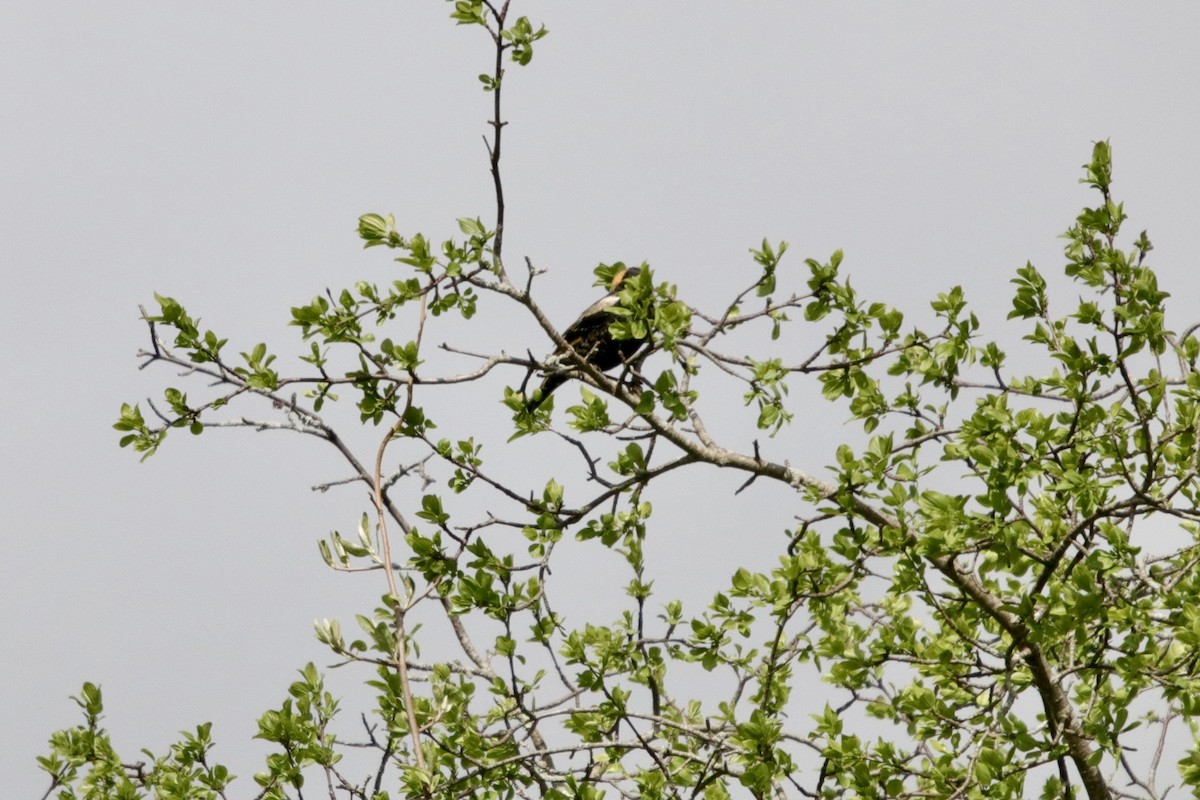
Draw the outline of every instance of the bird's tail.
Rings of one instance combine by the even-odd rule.
[[[538,408],[548,399],[552,392],[565,382],[567,379],[565,375],[557,374],[551,374],[546,377],[541,384],[529,397],[527,401],[527,406],[530,411],[534,411]]]

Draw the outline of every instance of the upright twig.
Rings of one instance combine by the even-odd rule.
[[[410,681],[408,673],[405,617],[408,610],[408,600],[399,594],[387,527],[387,507],[384,496],[383,460],[387,447],[399,431],[413,405],[415,376],[410,369],[407,384],[405,406],[380,443],[377,452],[373,476],[373,485],[384,571],[388,583],[389,595],[395,604],[394,609],[397,643],[395,663],[400,682],[403,702],[413,744],[414,756],[418,769],[424,771],[425,767]],[[427,315],[427,293],[422,293],[420,301],[416,347],[419,353]]]
[[[506,124],[501,117],[501,97],[504,71],[503,66],[503,54],[509,45],[505,44],[502,34],[510,0],[506,0],[498,9],[492,2],[484,3],[496,19],[496,29],[490,31],[495,44],[495,60],[493,78],[493,116],[489,123],[492,128],[492,143],[484,142],[488,150],[496,203],[496,218],[493,254],[497,273],[502,282],[508,283],[508,278],[503,265],[502,251],[505,228],[505,202],[500,167],[502,136],[502,129]]]

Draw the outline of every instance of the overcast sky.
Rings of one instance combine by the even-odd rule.
[[[349,533],[366,502],[359,490],[312,494],[307,487],[346,476],[317,443],[229,430],[175,438],[145,465],[116,445],[118,407],[179,383],[165,370],[138,371],[135,354],[147,338],[137,310],[157,292],[177,297],[241,351],[263,340],[297,351],[287,309],[325,289],[395,275],[387,254],[361,250],[354,223],[362,212],[394,213],[402,230],[456,236],[455,217],[491,214],[484,146],[489,102],[476,80],[491,58],[483,31],[455,27],[444,2],[155,2],[55,3],[9,0],[0,30],[0,259],[7,301],[0,327],[4,368],[0,586],[0,765],[7,797],[40,797],[47,782],[33,763],[51,731],[80,719],[68,698],[87,679],[104,685],[109,728],[128,759],[142,746],[161,752],[178,731],[211,719],[224,757],[251,791],[253,719],[282,697],[298,666],[331,661],[311,636],[312,619],[364,612],[383,590],[326,571],[313,543],[335,527]],[[1112,140],[1118,195],[1131,215],[1130,230],[1148,228],[1177,327],[1200,318],[1195,239],[1200,210],[1200,3],[771,3],[513,2],[514,10],[550,28],[530,68],[509,72],[504,155],[509,205],[508,258],[551,268],[539,284],[540,302],[561,325],[595,297],[590,270],[599,262],[647,260],[691,302],[713,308],[754,277],[747,250],[766,237],[791,241],[790,265],[843,248],[855,287],[921,318],[933,293],[959,283],[988,324],[1003,325],[1013,271],[1031,259],[1047,274],[1061,270],[1061,233],[1091,196],[1076,181],[1096,139]],[[685,550],[724,573],[746,545],[728,534],[746,508],[709,508],[703,547]],[[804,407],[793,440],[820,445],[787,457],[819,474],[845,416]],[[545,336],[525,320],[503,333],[512,351],[546,349]],[[786,509],[768,524],[778,531],[795,510]]]

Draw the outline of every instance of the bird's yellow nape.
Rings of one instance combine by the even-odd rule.
[[[608,288],[611,291],[616,291],[621,285],[629,271],[629,267],[623,267],[613,275]]]
[[[636,277],[641,271],[641,267],[630,267],[620,264],[620,268],[613,276],[610,280],[608,287],[610,292],[616,292],[622,285],[626,279]]]

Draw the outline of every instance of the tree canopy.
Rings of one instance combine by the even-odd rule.
[[[1096,141],[1082,175],[1096,200],[1068,224],[1064,257],[1072,293],[1057,297],[1033,263],[1015,270],[1009,322],[1024,338],[1012,354],[986,335],[959,286],[931,298],[934,327],[917,328],[889,303],[861,298],[844,272],[842,251],[796,263],[781,240],[751,247],[744,289],[712,309],[695,306],[647,262],[597,265],[598,286],[624,274],[602,329],[614,342],[643,342],[612,364],[594,364],[538,301],[539,264],[504,252],[503,90],[548,31],[500,4],[460,0],[450,16],[493,48],[494,70],[478,77],[493,109],[486,153],[496,200],[490,215],[464,216],[450,238],[407,230],[388,213],[364,213],[357,227],[365,246],[395,252],[395,279],[329,291],[290,311],[307,351],[293,372],[281,369],[267,344],[234,348],[177,299],[159,296],[149,312],[145,365],[185,369],[186,383],[120,411],[120,444],[149,458],[177,429],[278,428],[319,439],[372,497],[355,531],[319,543],[327,566],[379,584],[382,600],[349,624],[325,619],[315,631],[340,668],[329,675],[307,664],[282,703],[261,715],[258,736],[277,747],[247,789],[218,761],[209,724],[188,732],[164,754],[133,763],[118,756],[101,725],[102,692],[89,683],[76,698],[85,722],[54,734],[42,764],[58,797],[442,797],[1164,797],[1171,786],[1200,787],[1194,723],[1200,689],[1199,571],[1200,339],[1169,327],[1146,232],[1130,235],[1124,205],[1114,196],[1111,145]],[[663,596],[654,582],[672,568],[651,558],[657,507],[682,500],[659,486],[709,465],[739,475],[733,495],[760,493],[794,513],[794,525],[759,537],[777,545],[770,570],[731,563],[720,585],[692,585],[696,597]],[[829,466],[770,445],[809,423],[790,390],[809,385],[855,426]],[[473,350],[453,342],[485,306],[532,319],[546,335],[523,353]],[[625,572],[602,577],[613,593],[583,615],[561,563],[586,546],[615,554]],[[532,442],[576,460],[577,472],[532,481],[503,455]],[[508,385],[488,401],[503,404],[512,423],[502,432],[472,421],[453,401],[491,388],[497,375]],[[332,679],[368,684],[377,706],[343,713]],[[529,399],[546,373],[570,382],[540,404]],[[374,447],[357,447],[361,429],[374,432]]]

